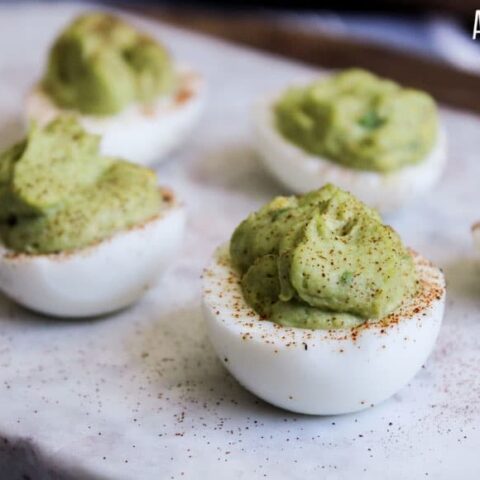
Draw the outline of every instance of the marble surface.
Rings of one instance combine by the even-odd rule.
[[[469,227],[480,215],[480,119],[461,112],[442,111],[451,141],[447,172],[433,195],[388,219],[409,244],[443,267],[449,284],[446,317],[434,353],[413,381],[390,400],[361,413],[337,417],[311,417],[291,414],[266,405],[241,388],[217,361],[207,339],[201,316],[199,293],[201,271],[216,245],[226,240],[235,224],[253,209],[282,190],[260,168],[252,152],[248,116],[253,98],[310,72],[307,68],[161,25],[145,25],[167,42],[178,57],[192,63],[204,72],[210,87],[209,105],[199,128],[183,150],[158,170],[160,181],[174,187],[189,207],[188,234],[182,252],[160,283],[137,305],[117,315],[88,321],[61,321],[38,316],[0,298],[0,479],[264,479],[421,479],[480,479],[480,270],[472,246]],[[2,147],[18,136],[18,117],[24,92],[40,73],[46,49],[58,29],[80,8],[71,4],[0,6],[0,143]]]

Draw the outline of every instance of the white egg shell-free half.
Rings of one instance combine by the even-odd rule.
[[[284,327],[260,318],[244,301],[238,275],[231,265],[226,249],[220,249],[204,275],[204,313],[211,341],[218,356],[226,367],[243,386],[267,402],[290,411],[308,414],[341,414],[361,410],[383,401],[405,386],[422,366],[432,349],[442,321],[445,297],[445,285],[442,273],[419,255],[414,256],[421,283],[421,293],[380,322],[368,321],[360,327],[353,329],[325,330],[311,330]]]
[[[104,117],[80,114],[73,110],[63,109],[57,106],[53,101],[37,84],[26,98],[26,113],[27,121],[36,121],[43,126],[61,114],[68,114],[76,116],[84,128],[88,131],[102,136],[101,149],[104,155],[123,158],[142,165],[150,165],[162,160],[180,145],[191,132],[198,120],[205,102],[205,90],[204,81],[197,72],[183,68],[178,70],[179,86],[173,94],[160,97],[155,103],[146,105],[138,103],[131,105],[116,115]]]
[[[172,200],[167,207],[151,220],[118,233],[109,238],[91,246],[69,252],[54,254],[38,254],[34,255],[18,253],[0,247],[0,290],[21,305],[44,314],[62,317],[83,317],[99,315],[117,310],[129,305],[142,296],[177,253],[183,237],[186,219],[185,208]]]
[[[348,168],[323,157],[312,155],[286,139],[275,126],[274,106],[280,94],[278,94],[261,99],[253,108],[253,120],[255,135],[255,147],[265,167],[277,180],[294,193],[303,193],[317,189],[327,183],[332,183],[350,192],[372,207],[384,213],[392,211],[430,190],[439,179],[445,166],[447,149],[445,131],[440,128],[434,148],[421,163],[389,173],[382,173]]]

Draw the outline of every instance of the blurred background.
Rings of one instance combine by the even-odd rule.
[[[363,67],[415,87],[428,89],[440,101],[456,107],[480,113],[480,35],[476,41],[472,39],[476,9],[480,7],[478,0],[384,0],[366,1],[326,0],[319,2],[310,2],[303,0],[265,0],[260,2],[251,0],[197,1],[168,0],[152,1],[119,0],[118,1],[86,2],[93,5],[100,3],[125,9],[187,28],[192,29],[299,61],[328,68]],[[0,0],[0,3],[19,3],[18,0]]]

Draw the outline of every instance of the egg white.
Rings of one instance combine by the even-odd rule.
[[[340,414],[357,411],[374,405],[386,399],[402,388],[419,370],[433,348],[442,321],[445,299],[445,284],[443,274],[419,255],[413,254],[423,292],[397,309],[393,314],[378,322],[369,321],[356,329],[322,330],[309,330],[281,326],[261,318],[245,302],[237,273],[231,265],[227,248],[223,247],[217,251],[211,264],[204,272],[203,289],[204,314],[210,339],[219,358],[236,379],[247,389],[271,404],[295,412],[309,414]]]
[[[444,169],[447,151],[444,128],[439,129],[436,142],[432,150],[422,162],[416,165],[404,167],[394,172],[384,173],[352,169],[320,156],[316,156],[307,152],[285,138],[275,126],[274,106],[281,94],[264,98],[255,104],[253,111],[253,121],[255,137],[255,147],[265,167],[277,180],[294,193],[305,193],[319,188],[327,183],[332,183],[353,194],[367,204],[383,213],[391,212],[432,189],[439,179]]]
[[[111,116],[84,115],[72,110],[60,108],[37,84],[26,97],[25,112],[27,122],[35,121],[42,125],[47,124],[56,117],[62,114],[74,115],[88,132],[102,135],[101,150],[104,155],[124,158],[142,165],[150,165],[162,161],[182,143],[191,132],[198,121],[205,101],[205,88],[203,80],[199,74],[185,67],[178,67],[177,72],[179,86],[173,94],[159,97],[158,101],[148,105],[136,103],[129,106],[119,113]]]
[[[18,303],[32,310],[48,315],[63,317],[87,317],[108,313],[130,305],[143,295],[177,253],[184,234],[186,215],[184,207],[171,198],[166,207],[155,217],[139,225],[117,233],[110,237],[91,246],[72,251],[55,254],[31,254],[17,253],[0,246],[0,291]]]

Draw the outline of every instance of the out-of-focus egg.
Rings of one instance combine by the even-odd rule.
[[[120,232],[96,244],[77,250],[55,254],[27,254],[14,252],[0,246],[0,290],[21,305],[44,314],[62,317],[85,317],[103,314],[123,308],[135,302],[154,282],[178,251],[184,232],[186,217],[184,207],[177,202],[170,193],[165,192],[164,197],[167,204],[155,217],[141,224]]]
[[[155,103],[146,105],[137,103],[131,105],[116,115],[105,117],[79,114],[77,111],[60,108],[37,84],[28,95],[26,101],[26,121],[36,121],[41,125],[45,125],[61,114],[75,115],[88,132],[102,135],[101,154],[116,157],[127,158],[133,162],[144,165],[151,165],[164,159],[182,143],[191,132],[199,119],[205,100],[205,83],[199,74],[185,67],[176,69],[179,86],[173,94],[160,97]]]
[[[268,171],[289,190],[295,193],[303,193],[317,189],[327,183],[332,183],[348,191],[369,205],[383,213],[391,212],[430,190],[439,179],[446,163],[446,137],[443,127],[439,130],[435,146],[421,163],[405,167],[393,172],[383,173],[349,168],[326,158],[310,154],[286,139],[275,126],[274,105],[281,94],[261,99],[253,108],[253,120],[255,135],[255,145],[260,158]]]
[[[445,285],[442,273],[418,254],[413,254],[420,281],[420,290],[417,296],[380,321],[369,321],[354,329],[312,330],[285,327],[261,318],[244,300],[239,277],[231,264],[227,248],[220,248],[204,274],[204,313],[211,341],[218,356],[226,367],[243,386],[269,403],[291,411],[309,414],[339,414],[361,410],[385,400],[406,385],[419,370],[433,348],[442,320],[445,298]]]

